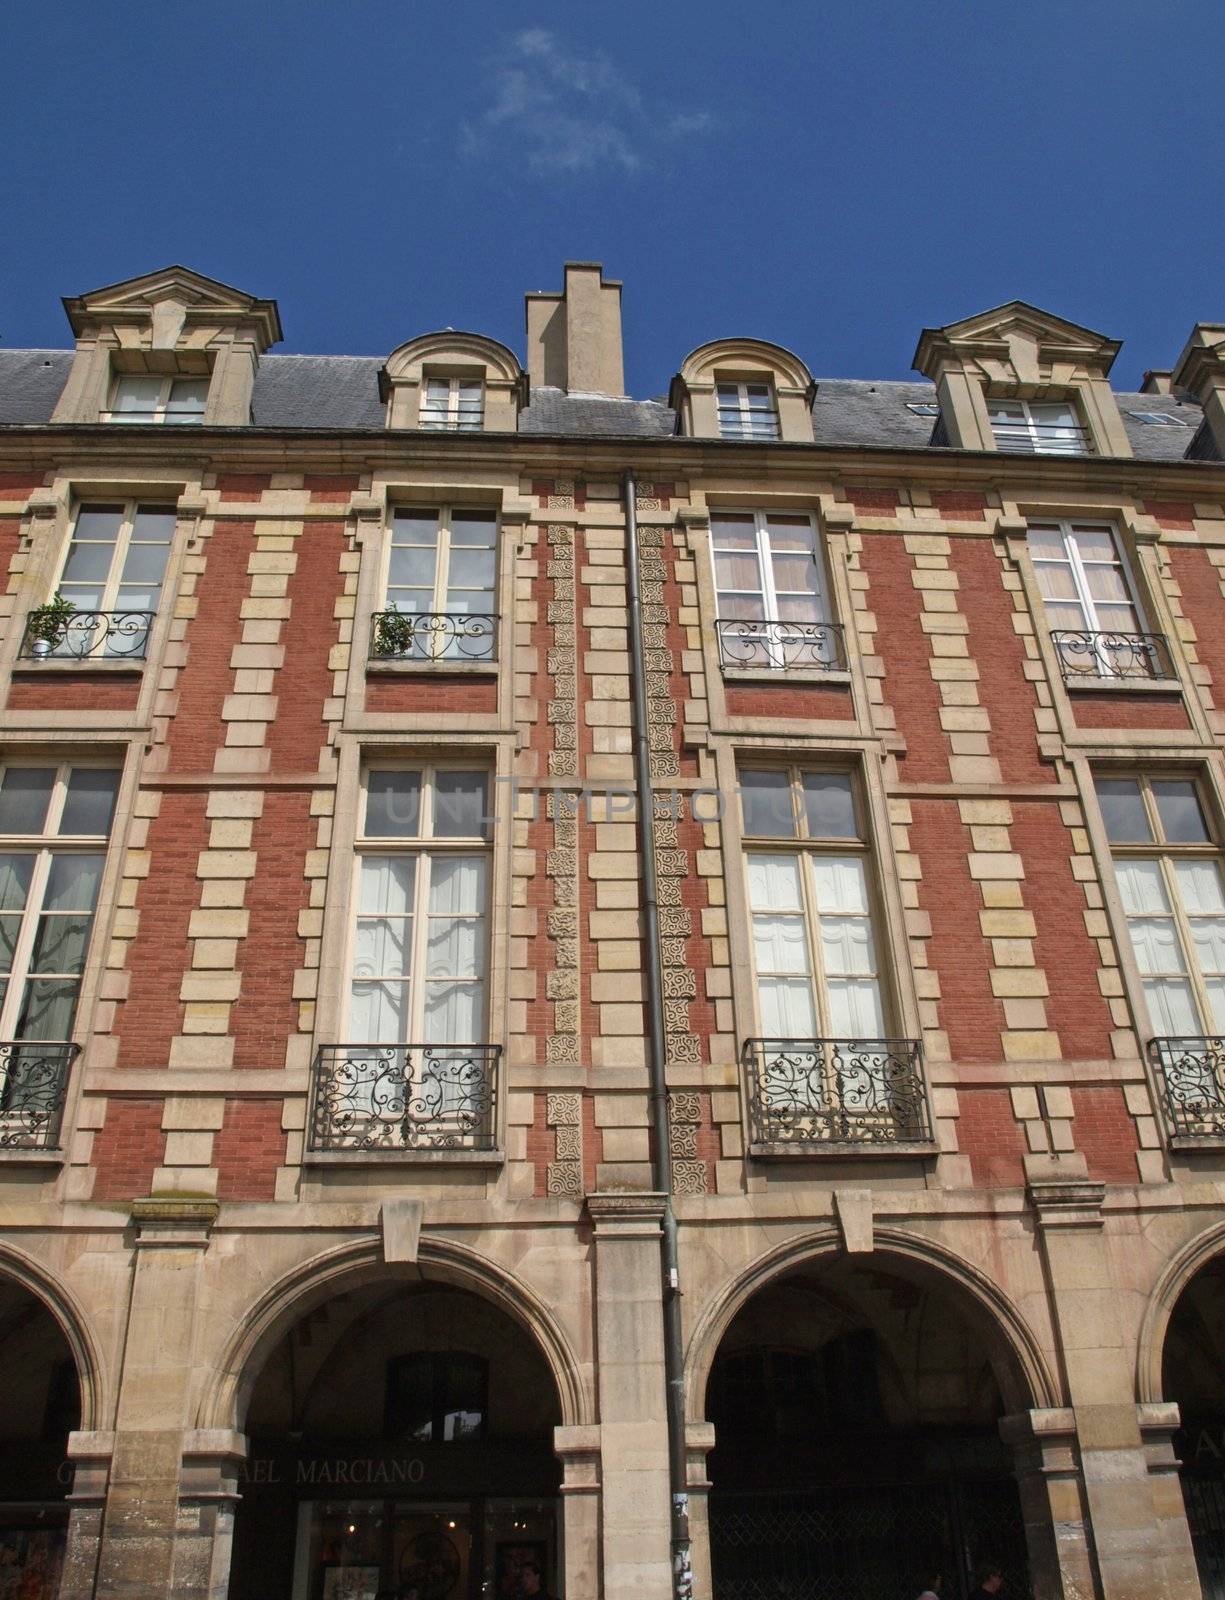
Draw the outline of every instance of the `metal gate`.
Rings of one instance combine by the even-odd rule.
[[[1204,1600],[1225,1600],[1225,1481],[1219,1478],[1200,1477],[1184,1472],[1181,1477],[1187,1517]]]
[[[1008,1479],[853,1486],[820,1485],[802,1490],[712,1495],[709,1507],[714,1600],[914,1600],[927,1568],[943,1568],[942,1600],[964,1600],[973,1586],[975,1567],[986,1562],[998,1564],[1006,1574],[1002,1600],[1029,1600],[1029,1587],[1023,1523],[1015,1485]]]

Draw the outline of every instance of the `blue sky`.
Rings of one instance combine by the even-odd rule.
[[[0,25],[4,88],[0,342],[9,346],[69,343],[59,298],[177,260],[280,303],[287,350],[383,354],[412,334],[447,325],[489,332],[523,353],[523,291],[558,288],[564,259],[599,259],[623,283],[628,385],[637,395],[661,394],[686,351],[708,338],[751,333],[795,348],[818,376],[905,377],[920,329],[1017,296],[1126,340],[1115,381],[1173,363],[1194,320],[1225,320],[1225,9],[1220,0],[926,0],[756,0],[620,0],[614,5],[422,0],[158,0],[7,0]]]

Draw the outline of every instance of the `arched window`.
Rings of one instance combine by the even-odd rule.
[[[529,382],[512,351],[497,341],[477,335],[447,330],[409,340],[389,356],[379,375],[380,395],[386,404],[389,427],[447,433],[517,430],[518,413],[527,402]]]
[[[488,1413],[488,1362],[480,1356],[457,1351],[427,1351],[396,1357],[388,1363],[386,1398],[386,1434],[389,1440],[424,1443],[444,1443],[485,1437]]]
[[[681,432],[693,437],[717,438],[729,441],[768,441],[813,442],[811,407],[816,387],[804,362],[782,347],[755,339],[718,340],[699,347],[686,358],[671,387],[670,402],[679,415]]]

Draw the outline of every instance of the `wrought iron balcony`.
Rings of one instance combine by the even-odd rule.
[[[28,624],[19,655],[21,659],[46,660],[72,659],[81,660],[143,660],[146,656],[149,635],[155,615],[152,611],[95,611],[77,610],[59,626],[53,637],[39,636]]]
[[[1060,657],[1062,674],[1066,683],[1088,678],[1158,681],[1177,679],[1167,641],[1163,635],[1101,631],[1055,630],[1050,636]]]
[[[1204,1138],[1225,1136],[1225,1037],[1201,1036],[1156,1037],[1150,1041],[1150,1051],[1170,1132],[1177,1137]]]
[[[60,1135],[70,1069],[80,1046],[68,1042],[0,1041],[0,1150],[56,1150],[60,1148]]]
[[[819,622],[769,621],[752,619],[718,618],[716,624],[722,666],[729,667],[773,669],[804,668],[829,671],[844,671],[847,667],[844,630],[840,624]]]
[[[992,429],[997,448],[1004,453],[1072,455],[1087,455],[1092,453],[1091,440],[1087,428],[1080,424],[1060,423],[1041,423],[1019,419],[992,419]]]
[[[831,1145],[876,1146],[931,1142],[932,1132],[922,1073],[921,1044],[911,1040],[847,1039],[748,1039],[744,1045],[743,1060],[748,1081],[752,1140],[756,1144],[817,1148]]]
[[[309,1134],[311,1151],[336,1152],[468,1150],[487,1151],[496,1148],[497,1072],[501,1046],[469,1044],[345,1044],[321,1047],[316,1057]]]
[[[372,618],[370,659],[378,661],[397,660],[454,663],[468,661],[488,662],[495,660],[498,616],[490,614],[455,613],[411,613],[391,610],[375,613]]]

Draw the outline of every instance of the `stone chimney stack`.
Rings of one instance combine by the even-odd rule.
[[[1225,323],[1200,323],[1195,326],[1173,371],[1172,380],[1175,388],[1189,392],[1201,405],[1219,457],[1225,460]]]
[[[1141,394],[1173,395],[1172,371],[1154,369],[1145,371],[1140,389]]]
[[[532,386],[556,387],[571,392],[622,397],[624,392],[621,316],[621,283],[604,280],[600,263],[566,262],[562,293],[537,292],[526,295],[527,341],[527,365]]]

